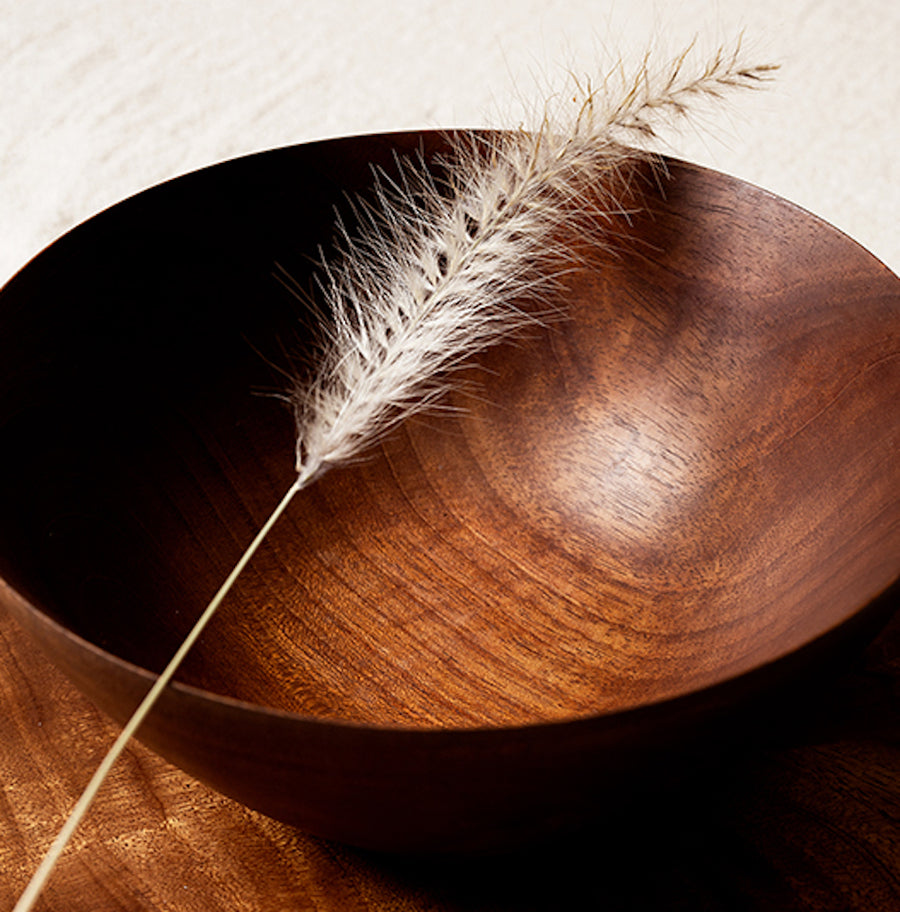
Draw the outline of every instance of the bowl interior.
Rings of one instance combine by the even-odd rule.
[[[719,174],[673,162],[660,190],[647,181],[643,207],[611,254],[591,252],[554,292],[566,316],[474,359],[441,410],[407,422],[354,465],[332,470],[296,499],[190,656],[178,678],[216,694],[309,716],[387,725],[462,728],[542,722],[615,712],[698,690],[785,655],[850,618],[897,579],[900,568],[900,420],[900,282],[839,232],[785,202]],[[286,385],[280,370],[309,353],[304,321],[316,318],[278,279],[286,272],[299,287],[312,288],[311,259],[332,234],[333,207],[346,191],[366,186],[369,164],[422,141],[422,136],[391,136],[334,141],[251,156],[170,182],[109,210],[56,243],[9,284],[0,301],[0,575],[41,610],[109,653],[159,671],[293,478],[293,419],[274,394]]]

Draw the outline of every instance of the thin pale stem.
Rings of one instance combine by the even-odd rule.
[[[31,880],[15,906],[12,912],[29,912],[42,891],[60,857],[92,803],[112,767],[157,701],[191,648],[214,615],[237,579],[297,492],[310,480],[302,477],[295,481],[254,538],[173,656],[124,727],[118,737],[101,762]]]

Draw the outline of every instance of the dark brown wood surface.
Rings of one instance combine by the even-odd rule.
[[[565,908],[603,900],[609,908],[741,908],[742,895],[759,908],[888,908],[897,877],[896,632],[883,635],[864,667],[829,689],[817,675],[852,664],[861,636],[897,605],[900,540],[900,281],[845,236],[786,202],[720,174],[671,162],[667,179],[640,181],[642,214],[614,226],[623,233],[613,253],[586,251],[558,287],[567,316],[472,362],[450,412],[408,421],[357,464],[330,472],[295,499],[141,732],[148,745],[202,781],[304,831],[376,849],[482,850],[581,825],[566,841],[502,859],[411,862],[330,846],[216,796],[135,745],[58,876],[54,902],[91,908],[263,907],[299,890],[299,908]],[[4,812],[10,840],[3,867],[20,885],[113,734],[101,711],[122,722],[291,481],[291,421],[278,403],[252,394],[282,381],[270,365],[298,330],[297,303],[270,275],[278,261],[303,285],[342,191],[366,183],[369,163],[434,136],[351,138],[255,156],[169,183],[99,216],[55,245],[3,290],[0,315],[0,603],[100,710],[78,697],[5,618]]]
[[[659,795],[654,804],[636,807],[633,818],[596,819],[584,834],[536,850],[489,860],[436,862],[385,858],[318,840],[247,809],[203,786],[135,743],[111,777],[37,907],[45,912],[280,912],[297,909],[324,912],[502,912],[588,908],[634,912],[765,910],[769,912],[894,912],[900,904],[900,622],[897,617],[854,666],[815,696],[795,727],[681,793]],[[34,646],[10,617],[0,615],[0,873],[0,908],[10,908],[116,730]]]

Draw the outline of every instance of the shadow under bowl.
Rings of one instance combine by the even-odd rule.
[[[617,250],[587,254],[554,292],[566,316],[473,359],[444,411],[409,420],[355,465],[333,470],[296,497],[142,729],[140,738],[185,770],[250,806],[325,837],[388,850],[473,850],[512,844],[586,818],[627,787],[657,776],[675,750],[841,643],[896,604],[900,559],[900,280],[831,226],[777,197],[719,173],[672,161],[661,185],[645,176],[641,214],[618,226]],[[331,236],[334,204],[368,184],[372,161],[389,167],[395,150],[437,147],[434,134],[392,134],[320,142],[249,156],[179,178],[112,207],[61,238],[19,273],[0,294],[0,598],[97,705],[124,721],[294,478],[292,416],[272,393],[285,386],[277,367],[311,351],[304,324],[318,317],[284,286],[311,288],[316,247]]]

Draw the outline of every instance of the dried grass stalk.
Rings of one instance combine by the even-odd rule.
[[[449,371],[475,352],[514,332],[531,318],[518,307],[523,297],[534,296],[554,278],[554,264],[567,257],[554,241],[559,224],[583,216],[581,200],[588,195],[605,203],[608,215],[620,211],[617,190],[624,167],[645,154],[632,144],[656,138],[659,125],[688,115],[700,99],[719,100],[729,89],[759,86],[775,67],[743,63],[739,41],[731,51],[721,48],[699,70],[691,72],[692,47],[657,71],[648,55],[630,79],[617,67],[596,86],[577,80],[545,108],[535,129],[494,134],[486,146],[465,134],[450,136],[451,150],[443,164],[445,176],[439,183],[421,161],[402,162],[399,179],[378,178],[374,205],[358,205],[359,232],[352,236],[338,225],[338,255],[322,267],[321,290],[330,319],[320,364],[311,380],[296,383],[286,396],[297,419],[296,478],[110,749],[13,911],[29,912],[58,859],[111,768],[250,559],[296,493],[330,467],[357,456],[391,426],[437,400]]]

